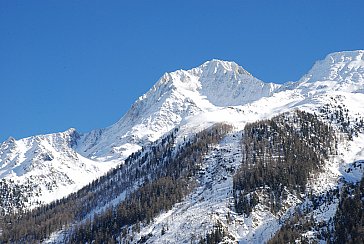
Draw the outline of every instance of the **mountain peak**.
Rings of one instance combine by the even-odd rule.
[[[317,61],[309,72],[304,78],[305,79],[309,78],[311,81],[324,80],[346,81],[349,80],[360,81],[364,81],[364,50],[356,50],[354,51],[349,51],[335,52],[327,55],[324,60]]]
[[[217,59],[213,59],[208,61],[207,61],[202,64],[198,68],[209,74],[215,74],[222,71],[222,72],[226,73],[227,72],[233,72],[239,74],[244,74],[249,76],[253,76],[252,75],[239,65],[237,63],[230,61],[226,61]]]
[[[299,88],[304,88],[305,91],[317,92],[334,91],[357,92],[363,93],[364,87],[364,50],[356,50],[354,51],[345,51],[328,54],[324,59],[316,62],[308,73],[300,79],[297,84]]]
[[[159,96],[172,88],[194,91],[198,91],[207,96],[207,98],[211,97],[209,93],[215,93],[211,96],[220,96],[219,100],[224,95],[225,99],[229,99],[232,96],[237,97],[242,92],[236,90],[245,90],[249,86],[258,86],[259,90],[265,83],[254,77],[247,71],[235,62],[227,61],[216,59],[212,59],[194,68],[187,70],[178,70],[171,72],[165,73],[153,87],[145,94],[138,99],[142,100],[157,92]],[[241,105],[248,101],[236,99],[238,100],[234,102],[234,105]],[[217,90],[221,91],[225,89],[227,94],[215,94]],[[215,103],[211,101],[214,105],[221,106],[226,106],[225,102],[224,105],[219,102]]]

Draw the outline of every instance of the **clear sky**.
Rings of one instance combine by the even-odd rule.
[[[330,52],[347,50],[364,49],[364,1],[307,0],[297,1],[245,0],[235,1],[191,0],[177,1],[137,1],[53,0],[35,1],[0,0],[0,138],[0,142],[12,136],[18,139],[32,135],[63,131],[71,127],[83,132],[108,126],[120,119],[136,99],[150,88],[164,72],[191,68],[213,58],[234,61],[263,81],[280,83],[297,80],[306,73],[316,60],[324,58]]]

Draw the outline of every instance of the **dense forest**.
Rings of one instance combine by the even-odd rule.
[[[328,191],[321,195],[305,194],[311,204],[298,207],[293,215],[289,218],[275,235],[269,240],[268,244],[279,243],[293,243],[297,242],[304,243],[315,243],[314,239],[324,241],[328,243],[364,243],[364,177],[361,182],[354,184],[343,181],[343,188],[335,188]],[[352,140],[357,134],[363,130],[363,119],[356,119],[354,122],[349,120],[348,113],[348,109],[343,106],[334,106],[327,104],[321,109],[324,119],[326,119],[347,136],[347,139]],[[335,204],[338,200],[338,206],[334,218],[331,218],[327,221],[318,221],[313,218],[312,212],[323,206],[327,206],[327,204]],[[354,162],[352,167],[361,167],[361,163]],[[311,230],[314,235],[313,237],[306,236]]]
[[[312,173],[317,172],[329,156],[336,153],[336,139],[335,134],[332,128],[319,120],[317,116],[312,114],[301,111],[297,111],[292,114],[282,114],[271,119],[260,121],[246,125],[243,134],[242,146],[244,157],[240,168],[234,176],[233,183],[235,206],[237,212],[243,214],[249,215],[253,208],[259,201],[256,191],[259,190],[263,191],[269,197],[265,204],[270,207],[272,212],[275,213],[281,209],[283,200],[285,199],[288,192],[294,193],[298,195],[305,192],[305,187]]]
[[[349,185],[345,186],[342,190],[338,207],[336,214],[334,218],[335,233],[334,238],[335,243],[364,243],[364,176],[359,184],[353,185]]]
[[[303,243],[312,243],[313,240],[304,235],[310,231],[315,230],[317,234],[316,234],[315,238],[329,243],[335,243],[339,244],[344,243],[364,243],[364,176],[361,181],[356,184],[349,183],[345,183],[340,192],[337,189],[326,193],[325,197],[330,199],[320,199],[317,197],[311,198],[314,204],[310,208],[295,212],[295,213],[269,241],[268,244],[289,243],[295,243],[295,241],[300,241]],[[329,222],[316,222],[309,213],[316,209],[315,204],[319,201],[332,202],[333,198],[339,199],[338,207],[335,214],[334,218],[330,218]]]
[[[31,184],[27,185],[26,184],[22,185],[15,184],[13,180],[9,179],[1,179],[0,182],[0,216],[10,213],[13,213],[15,209],[23,209],[25,208],[25,204],[28,200],[28,196],[24,193],[27,192],[31,192],[31,188],[30,185]]]
[[[112,242],[123,237],[123,233],[130,231],[129,225],[134,225],[133,231],[138,231],[139,223],[148,223],[159,213],[169,209],[194,188],[194,177],[198,171],[204,156],[209,150],[211,145],[219,142],[233,127],[223,124],[217,124],[196,134],[179,145],[175,143],[177,128],[168,135],[126,159],[124,164],[113,170],[103,177],[93,182],[76,193],[72,194],[68,197],[28,212],[3,216],[1,224],[2,234],[0,238],[0,242],[17,242],[36,243],[47,238],[55,231],[69,228],[70,233],[66,242],[82,243],[103,240]],[[111,201],[122,195],[127,197],[114,207],[110,206],[100,213],[96,213],[92,219],[90,211],[106,206]],[[83,224],[71,228],[72,224],[83,220]]]

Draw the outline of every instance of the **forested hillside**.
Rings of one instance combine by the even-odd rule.
[[[209,149],[209,145],[216,143],[233,128],[229,125],[217,124],[188,139],[180,145],[175,145],[175,137],[178,130],[174,130],[168,135],[140,151],[132,155],[120,166],[76,193],[68,197],[32,211],[11,215],[5,215],[2,220],[1,227],[3,231],[0,237],[2,242],[21,242],[36,243],[47,238],[55,231],[69,228],[69,233],[66,242],[83,242],[95,240],[116,240],[121,232],[130,231],[126,226],[134,225],[133,231],[137,231],[139,223],[149,222],[159,213],[170,208],[194,188],[194,176],[198,170],[202,159]],[[121,202],[113,206],[107,205],[114,200]],[[94,216],[90,213],[97,211]],[[72,225],[80,221],[81,224]],[[105,205],[107,209],[101,210]]]
[[[292,114],[283,114],[275,117],[269,120],[260,121],[246,125],[243,135],[242,145],[244,157],[240,168],[234,178],[234,194],[236,211],[242,214],[249,215],[255,205],[266,195],[264,204],[268,205],[273,213],[279,212],[284,204],[288,193],[292,193],[298,196],[305,193],[306,185],[309,179],[313,177],[315,173],[318,173],[325,160],[336,152],[336,139],[335,134],[332,128],[319,120],[317,116],[301,111],[297,111]]]
[[[347,241],[357,243],[363,240],[363,181],[358,185],[346,183],[342,189],[334,188],[319,195],[313,194],[311,188],[307,188],[324,169],[325,164],[338,154],[337,134],[333,126],[321,120],[326,114],[320,116],[297,110],[293,112],[284,113],[269,119],[246,124],[244,130],[231,133],[235,129],[230,125],[219,123],[193,135],[182,138],[178,128],[174,129],[170,133],[127,158],[124,163],[77,192],[67,197],[36,209],[15,214],[2,213],[0,241],[4,243],[37,243],[49,239],[56,232],[63,233],[58,237],[57,242],[72,243],[132,243],[155,242],[156,238],[152,233],[141,235],[141,230],[153,225],[157,217],[173,208],[193,195],[200,196],[198,201],[208,201],[201,192],[196,194],[197,189],[213,190],[213,184],[232,185],[225,198],[230,210],[227,214],[212,221],[214,224],[208,232],[200,233],[193,242],[210,243],[233,242],[237,240],[231,229],[240,221],[254,221],[256,214],[263,210],[268,212],[278,220],[280,227],[268,243],[284,243],[297,241],[308,242],[317,239],[340,243]],[[337,202],[338,206],[335,216],[327,221],[318,222],[313,217],[315,212],[326,206],[330,206]],[[220,143],[228,133],[236,140],[236,133],[241,134],[238,141],[238,152],[228,148],[222,148],[219,155],[216,154]],[[236,168],[226,155],[237,155],[240,161]],[[168,225],[163,224],[158,235],[162,238],[168,231]],[[215,167],[218,182],[213,181],[214,176],[209,167]],[[356,162],[349,171],[362,166],[362,162]],[[317,231],[314,238],[306,234],[313,230]],[[206,164],[209,160],[216,165]],[[232,201],[231,206],[229,198],[230,193]],[[226,162],[232,163],[229,167]]]

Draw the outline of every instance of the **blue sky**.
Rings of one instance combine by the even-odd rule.
[[[0,5],[0,83],[1,87],[0,142],[12,136],[18,139],[33,135],[63,131],[73,126],[81,132],[108,126],[117,121],[130,107],[135,100],[152,86],[164,72],[191,68],[213,58],[235,61],[263,81],[280,83],[297,80],[308,71],[315,61],[334,51],[364,49],[363,17],[364,1],[258,1],[188,1],[94,1],[90,0],[58,1],[54,0],[12,1],[1,0]]]

